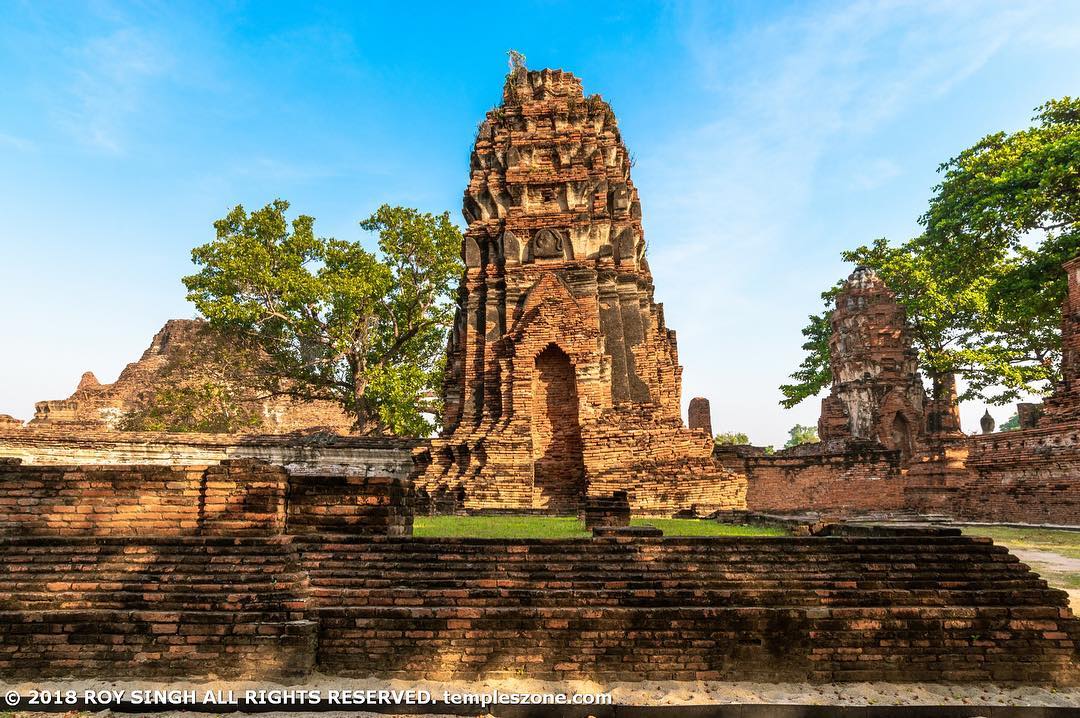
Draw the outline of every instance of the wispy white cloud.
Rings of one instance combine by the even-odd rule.
[[[36,149],[36,144],[32,141],[28,139],[10,134],[0,132],[0,147],[4,147],[17,150],[23,152],[31,151]]]
[[[138,119],[138,114],[145,106],[147,92],[155,81],[167,73],[173,65],[173,59],[160,39],[145,29],[130,25],[93,38],[66,54],[70,69],[70,80],[66,90],[66,100],[56,111],[60,124],[81,142],[92,148],[111,153],[124,152],[126,133]]]

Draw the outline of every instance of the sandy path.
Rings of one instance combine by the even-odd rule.
[[[316,674],[303,684],[286,686],[290,689],[318,689],[324,692],[330,689],[426,689],[438,700],[446,690],[461,693],[484,693],[496,689],[505,693],[588,693],[611,692],[614,703],[628,705],[680,705],[738,703],[841,705],[1007,705],[1080,707],[1080,688],[1006,687],[977,684],[942,685],[929,684],[854,683],[821,685],[788,683],[716,682],[653,682],[600,684],[588,681],[546,682],[527,679],[503,679],[472,682],[446,682],[361,679],[344,679]],[[195,689],[201,694],[207,690],[233,690],[238,696],[249,690],[286,688],[275,683],[248,681],[223,681],[156,683],[148,681],[50,681],[0,684],[0,691],[15,689],[25,694],[31,689],[119,690],[171,688],[176,689]],[[157,714],[163,716],[195,715],[173,712]]]
[[[1012,548],[1011,552],[1024,563],[1037,563],[1053,571],[1068,573],[1080,573],[1080,558],[1069,557],[1050,551],[1035,549],[1022,549]]]

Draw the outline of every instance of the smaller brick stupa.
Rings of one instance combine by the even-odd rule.
[[[703,512],[745,507],[746,478],[718,467],[712,459],[713,437],[684,427],[680,414],[681,377],[674,332],[666,328],[662,306],[654,302],[652,277],[646,258],[638,193],[630,178],[631,163],[610,106],[598,96],[585,97],[579,79],[561,70],[529,71],[519,66],[507,77],[501,105],[490,111],[478,131],[462,209],[468,225],[462,253],[466,268],[459,292],[457,316],[448,347],[442,437],[433,441],[426,468],[417,479],[418,489],[461,497],[465,509],[535,509],[561,513],[578,511],[587,496],[609,496],[625,490],[634,512],[662,515],[691,507]]]
[[[843,440],[876,442],[890,449],[899,450],[904,461],[910,460],[925,437],[927,424],[926,415],[929,403],[918,369],[917,353],[912,344],[903,310],[893,293],[873,270],[859,266],[849,277],[837,298],[831,318],[830,359],[833,381],[831,392],[823,401],[818,427],[819,438],[824,442]]]

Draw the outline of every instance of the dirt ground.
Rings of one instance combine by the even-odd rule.
[[[461,693],[485,693],[497,689],[504,693],[559,693],[576,694],[610,692],[614,703],[624,705],[686,705],[743,703],[874,706],[879,705],[991,705],[1080,707],[1080,688],[1056,689],[1045,687],[1003,687],[975,684],[940,685],[932,684],[853,683],[820,685],[789,683],[713,682],[652,682],[600,684],[588,681],[546,682],[522,678],[515,678],[470,682],[440,682],[363,679],[344,679],[316,674],[303,684],[283,686],[267,682],[239,681],[178,682],[165,684],[148,681],[61,681],[0,684],[0,691],[17,690],[25,695],[30,689],[121,690],[170,688],[177,689],[196,689],[200,695],[207,690],[233,690],[239,697],[245,690],[274,689],[309,690],[350,689],[428,690],[437,699],[446,691]],[[155,714],[172,718],[207,716],[203,713],[170,712]],[[284,710],[275,716],[294,714]],[[296,712],[297,716],[313,714]],[[330,717],[333,713],[318,713]]]

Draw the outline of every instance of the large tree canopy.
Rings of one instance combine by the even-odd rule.
[[[1080,101],[1065,97],[1038,108],[1033,127],[1010,134],[991,134],[940,167],[943,177],[922,219],[923,233],[902,245],[892,246],[882,239],[843,253],[844,260],[874,268],[905,307],[922,368],[935,383],[946,374],[958,373],[967,381],[962,399],[980,398],[993,403],[1006,403],[1025,393],[1040,393],[1058,376],[1060,307],[1066,293],[1066,279],[1060,264],[1080,253]],[[826,311],[812,316],[804,331],[806,357],[792,377],[794,381],[781,387],[784,406],[790,407],[826,388],[832,380],[829,364],[829,316],[839,284],[823,294]]]
[[[280,199],[250,214],[239,205],[215,224],[217,239],[194,249],[191,255],[200,272],[184,278],[189,298],[214,327],[256,343],[267,357],[265,390],[302,399],[335,400],[356,419],[356,429],[362,433],[426,434],[433,428],[420,411],[438,387],[446,332],[452,318],[451,291],[460,273],[461,234],[445,213],[437,216],[406,208],[382,206],[360,226],[378,234],[378,252],[371,252],[359,243],[315,236],[313,217],[301,215],[290,224],[285,217],[289,203]]]

